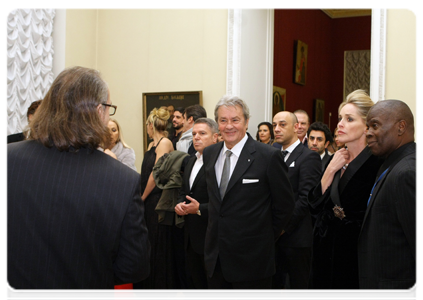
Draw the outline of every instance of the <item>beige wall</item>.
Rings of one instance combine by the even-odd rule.
[[[119,107],[115,116],[123,129],[125,141],[136,151],[136,168],[140,171],[143,155],[143,114],[142,92],[203,91],[203,105],[212,119],[215,104],[226,91],[227,10],[67,10],[66,66],[79,65],[98,68],[109,85],[112,102]],[[96,53],[92,53],[93,49],[97,49]]]
[[[385,99],[398,99],[407,102],[416,119],[416,17],[413,11],[401,9],[389,9],[387,15],[387,19],[386,72]]]
[[[96,62],[97,50],[97,18],[98,10],[66,10],[66,30],[65,53],[65,67],[82,66],[92,68],[97,68]]]
[[[136,164],[139,172],[143,156],[143,148],[142,93],[151,92],[190,91],[203,90],[203,105],[213,119],[213,109],[218,100],[226,91],[227,31],[227,10],[66,10],[66,67],[77,65],[95,68],[101,71],[105,80],[109,83],[112,100],[118,107],[116,118],[121,124],[126,142],[135,150],[137,159]],[[393,98],[405,101],[416,116],[416,17],[410,10],[388,10],[387,23],[386,89],[385,98]],[[249,46],[254,47],[255,39],[247,42]]]

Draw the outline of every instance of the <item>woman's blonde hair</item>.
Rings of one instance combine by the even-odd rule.
[[[113,122],[115,123],[118,130],[118,141],[117,139],[116,143],[121,142],[124,147],[127,148],[132,148],[124,142],[123,138],[123,134],[121,130],[121,128],[119,124],[116,119],[110,118],[109,117],[109,122]]]
[[[347,104],[352,104],[357,107],[358,110],[361,117],[363,118],[364,122],[366,122],[367,115],[370,109],[374,104],[370,97],[364,90],[359,89],[352,92],[347,96],[345,101],[341,103],[340,107],[339,105],[338,113],[340,113],[341,109]]]
[[[156,109],[158,108],[154,108],[150,113],[148,117],[147,118],[146,125],[152,124],[153,126],[153,133],[158,132],[162,133],[167,137],[168,133],[166,130],[168,122],[170,115],[169,113],[166,109],[162,108]]]

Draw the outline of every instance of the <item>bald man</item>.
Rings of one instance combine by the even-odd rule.
[[[375,179],[375,184],[371,193],[358,242],[359,270],[360,288],[367,289],[409,289],[416,283],[416,145],[414,141],[414,121],[412,112],[404,102],[397,100],[385,100],[377,103],[370,109],[367,118],[367,139],[368,145],[374,155],[385,159]]]
[[[297,131],[299,126],[297,118],[293,112],[283,111],[276,114],[273,119],[273,124],[275,139],[274,147],[281,148],[284,158],[285,163],[288,168],[288,175],[294,194],[295,206],[293,215],[285,229],[285,231],[275,244],[275,251],[276,273],[273,278],[272,287],[276,289],[286,288],[288,286],[285,280],[287,273],[289,276],[289,287],[292,289],[308,289],[311,264],[312,242],[312,220],[309,209],[307,196],[310,190],[317,184],[320,179],[322,166],[320,155],[316,152],[309,149],[301,143],[297,135]]]

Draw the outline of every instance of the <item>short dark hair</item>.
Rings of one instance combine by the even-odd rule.
[[[81,67],[74,67],[65,70],[60,73],[54,81],[38,109],[30,125],[30,138],[38,140],[46,147],[55,147],[61,151],[76,151],[83,147],[93,150],[97,148],[102,144],[107,143],[107,139],[110,135],[108,128],[104,123],[99,113],[97,108],[99,104],[106,104],[109,96],[108,87],[106,83],[101,79],[99,72],[93,69]],[[105,105],[102,109],[105,111]]]
[[[317,131],[321,131],[324,133],[325,137],[325,144],[328,140],[331,144],[333,141],[333,137],[331,132],[327,125],[319,121],[316,121],[310,125],[307,132],[307,136],[310,136],[310,133],[312,130]]]
[[[177,107],[173,110],[176,112],[177,111],[181,113],[183,115],[185,111],[185,108],[183,107]]]
[[[262,122],[258,124],[257,128],[258,128],[256,136],[256,140],[259,141],[260,141],[259,136],[259,132],[260,126],[265,125],[269,128],[270,136],[271,134],[271,139],[274,139],[274,133],[272,124],[269,122]]]
[[[193,121],[195,121],[200,118],[206,118],[207,116],[206,110],[201,105],[197,104],[194,105],[190,106],[189,106],[185,108],[186,119],[188,119],[191,117],[193,117]]]
[[[27,111],[27,118],[29,118],[29,115],[34,115],[35,112],[40,105],[42,101],[43,100],[37,100],[33,102],[32,102]]]

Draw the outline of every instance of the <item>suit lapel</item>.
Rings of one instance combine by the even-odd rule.
[[[300,144],[299,143],[291,153],[288,158],[286,162],[286,166],[287,165],[289,169],[289,166],[293,163],[291,162],[295,162],[297,158],[301,155],[304,149],[304,146]]]
[[[393,169],[395,166],[401,159],[415,151],[415,144],[412,145],[414,146],[409,146],[400,153],[399,156],[390,163],[386,164],[384,163],[381,167],[376,178],[375,177],[375,182],[383,172],[385,170],[389,167],[389,169],[382,179],[381,179],[375,187],[372,194],[370,201],[366,210],[365,215],[363,221],[363,226],[365,222],[368,214],[377,196],[378,192],[380,188],[384,183],[384,182],[389,175],[389,174]]]
[[[189,180],[193,167],[195,163],[196,159],[190,158],[185,168],[184,173],[187,177],[186,176],[187,180],[184,180],[185,188],[186,191],[189,191],[190,189],[189,184]]]
[[[339,187],[339,194],[343,194],[342,193],[344,189],[348,184],[348,183],[354,175],[363,165],[371,156],[371,154],[370,149],[366,146],[362,151],[349,165],[342,176],[339,181],[340,182]]]
[[[203,166],[202,166],[197,174],[195,179],[194,180],[193,184],[191,188],[191,190],[194,189],[194,188],[199,181],[204,175],[205,174],[204,169],[204,163]]]
[[[254,141],[249,135],[246,143],[238,159],[238,160],[234,170],[229,181],[228,186],[226,190],[226,195],[235,184],[243,175],[252,164],[254,160],[254,156],[252,155],[256,150],[255,151]]]
[[[366,210],[365,215],[363,221],[363,225],[368,213],[370,209],[373,204],[374,200],[375,199],[380,187],[382,186],[385,180],[389,174],[392,169],[390,168],[386,174],[384,176],[378,183],[374,188],[370,201]],[[375,181],[375,183],[377,179],[376,177]],[[379,174],[378,178],[380,176]],[[370,193],[369,196],[370,198]]]
[[[218,199],[220,199],[220,196],[219,189],[216,177],[215,166],[219,155],[223,146],[223,142],[221,142],[215,145],[216,149],[213,149],[210,154],[210,160],[205,167],[206,168],[205,172],[211,176],[213,186],[212,187],[208,187],[212,192],[213,190],[214,196]],[[208,147],[212,147],[214,146],[210,146]]]

